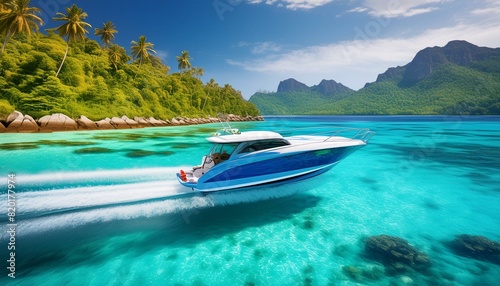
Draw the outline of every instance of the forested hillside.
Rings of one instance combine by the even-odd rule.
[[[131,116],[152,116],[156,118],[171,118],[175,116],[196,117],[221,113],[231,113],[239,115],[257,115],[258,111],[252,104],[244,100],[240,93],[229,85],[220,86],[213,80],[205,84],[191,72],[168,74],[169,68],[162,63],[160,59],[150,56],[151,60],[140,65],[123,61],[115,68],[109,60],[109,51],[102,49],[96,41],[88,40],[72,44],[67,58],[58,77],[56,72],[65,52],[66,44],[62,38],[50,32],[50,35],[36,34],[27,39],[23,35],[11,40],[4,54],[0,55],[0,117],[15,109],[35,117],[61,112],[73,118],[82,114],[92,119],[124,115]]]
[[[500,49],[482,48],[463,41],[453,41],[444,47],[436,47],[424,49],[417,54],[412,62],[402,67],[389,68],[385,73],[380,74],[376,82],[367,84],[358,91],[348,91],[332,96],[328,96],[312,91],[292,91],[272,93],[257,93],[250,98],[250,102],[254,103],[262,113],[267,115],[276,114],[470,114],[474,115],[491,114],[500,114]]]

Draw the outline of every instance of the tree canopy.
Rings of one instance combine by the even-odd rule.
[[[95,30],[95,34],[96,36],[100,36],[101,40],[101,41],[105,47],[109,47],[110,46],[112,41],[114,40],[115,36],[114,34],[118,32],[115,25],[110,21],[104,23],[102,28],[96,28]]]
[[[132,45],[131,50],[132,55],[134,58],[139,60],[139,69],[142,64],[144,60],[148,60],[149,58],[150,53],[156,53],[156,52],[153,48],[154,46],[155,45],[149,42],[146,42],[146,37],[142,35],[142,36],[139,37],[139,41],[138,42],[134,41],[131,42]]]
[[[86,27],[92,28],[90,24],[84,21],[88,14],[74,4],[72,6],[66,9],[67,14],[60,13],[59,11],[56,15],[60,17],[54,17],[53,20],[59,21],[63,21],[64,23],[55,29],[61,37],[66,38],[67,44],[65,53],[63,59],[59,68],[56,74],[56,78],[58,76],[65,61],[68,53],[70,43],[85,40],[85,36],[88,32],[86,29]]]
[[[43,20],[38,16],[36,14],[40,13],[40,9],[36,7],[30,7],[30,0],[12,0],[8,1],[2,1],[0,8],[0,32],[4,39],[4,40],[1,52],[3,54],[7,43],[11,37],[17,34],[25,34],[30,36],[32,32],[38,32],[39,28],[39,25],[43,25]]]
[[[219,113],[231,113],[242,116],[259,114],[255,106],[244,99],[241,93],[228,84],[221,87],[214,80],[205,85],[199,78],[204,72],[203,68],[192,68],[189,62],[189,72],[169,74],[170,68],[154,55],[154,45],[146,41],[146,36],[141,36],[138,42],[132,41],[131,56],[128,55],[125,48],[112,43],[116,29],[112,22],[105,23],[103,27],[95,30],[95,35],[100,36],[103,48],[94,40],[87,39],[88,29],[92,27],[86,20],[88,14],[74,4],[66,9],[66,14],[58,12],[52,20],[64,22],[59,26],[48,30],[47,35],[37,32],[33,34],[30,41],[25,37],[38,29],[35,24],[42,23],[30,15],[32,22],[16,33],[8,32],[7,15],[12,15],[14,8],[13,3],[24,3],[29,4],[29,0],[10,0],[0,2],[0,40],[9,41],[9,52],[0,55],[0,117],[4,116],[15,109],[36,118],[53,113],[63,113],[72,117],[85,115],[92,119],[101,119],[107,117],[126,115],[130,117],[141,116],[167,119],[176,116],[196,117],[203,116],[215,116]],[[38,8],[30,8],[29,13],[36,14]],[[71,45],[71,58],[67,56]],[[133,57],[139,64],[130,61]],[[139,74],[139,68],[145,72]]]
[[[178,69],[182,71],[184,71],[192,67],[191,66],[190,60],[192,60],[192,58],[190,56],[188,51],[182,51],[181,55],[176,57],[178,64]]]

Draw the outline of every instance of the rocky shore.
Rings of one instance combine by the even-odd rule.
[[[126,116],[107,118],[97,121],[93,121],[82,115],[75,119],[73,119],[63,114],[59,113],[44,116],[36,120],[32,117],[28,115],[24,115],[18,111],[14,111],[7,116],[0,119],[0,133],[22,133],[45,132],[71,131],[84,130],[101,130],[128,129],[150,127],[169,126],[190,125],[221,122],[219,118],[210,117],[202,118],[192,118],[176,117],[164,120],[151,117],[135,117],[132,119]],[[263,121],[263,116],[248,116],[244,117],[236,115],[229,114],[226,119],[231,122],[240,121]]]

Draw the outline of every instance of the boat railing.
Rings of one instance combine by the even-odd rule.
[[[336,131],[333,135],[323,141],[329,141],[334,140],[339,137],[345,138],[349,138],[352,140],[360,140],[366,143],[367,142],[375,135],[375,132],[367,128],[351,128],[347,129],[344,129]]]
[[[340,141],[345,141],[360,140],[366,143],[377,133],[367,128],[344,128],[342,129],[322,132],[311,134],[312,135],[323,136],[328,137],[322,141],[325,142]]]
[[[233,134],[239,134],[241,133],[239,129],[235,128],[232,128],[226,115],[219,114],[218,118],[222,126],[223,127],[210,135],[213,136],[229,135]]]
[[[359,131],[355,138],[361,140],[366,143],[367,142],[377,133],[374,131],[369,130],[371,129],[363,129]]]

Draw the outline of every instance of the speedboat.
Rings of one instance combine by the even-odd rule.
[[[208,154],[202,157],[201,164],[188,170],[180,170],[176,175],[179,182],[184,186],[190,188],[194,191],[207,192],[221,191],[302,180],[325,173],[350,154],[367,143],[374,133],[368,129],[348,129],[350,137],[339,136],[346,130],[333,132],[333,134],[299,135],[284,137],[279,133],[270,131],[255,131],[241,132],[237,129],[228,129],[213,134],[206,139],[213,144]]]

